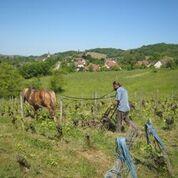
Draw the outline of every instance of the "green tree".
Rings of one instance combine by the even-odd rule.
[[[9,64],[5,63],[1,63],[0,66],[0,97],[4,97],[7,98],[11,96],[15,97],[15,96],[19,95],[19,93],[22,88],[23,77],[19,74],[19,72],[16,68]]]
[[[50,73],[51,66],[54,64],[50,62],[52,61],[48,61],[42,62],[44,61],[38,61],[40,62],[36,62],[26,63],[20,70],[21,74],[25,77],[24,78],[28,79],[34,77],[49,75]]]
[[[50,88],[55,92],[62,92],[63,90],[64,81],[64,77],[63,73],[59,71],[55,71],[51,77],[50,82]]]
[[[28,80],[25,80],[24,84],[23,85],[25,88],[30,87],[32,87],[36,89],[41,89],[42,87],[41,79],[39,77],[35,77]]]

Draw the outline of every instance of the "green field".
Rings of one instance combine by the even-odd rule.
[[[111,104],[112,100],[95,101],[75,101],[63,99],[63,120],[62,124],[63,130],[63,136],[58,140],[55,136],[56,132],[54,122],[48,118],[48,114],[45,109],[39,111],[37,119],[32,119],[28,112],[32,112],[27,104],[25,108],[25,117],[21,119],[19,99],[10,100],[0,100],[0,111],[0,178],[30,177],[69,178],[98,178],[103,177],[107,170],[111,168],[115,160],[115,138],[126,135],[128,133],[119,134],[109,131],[101,129],[97,125],[80,125],[76,126],[72,123],[76,121],[87,123],[91,121],[98,121],[107,107]],[[177,106],[178,86],[178,69],[173,70],[161,70],[155,73],[151,70],[141,70],[89,73],[91,72],[72,73],[64,76],[64,91],[58,96],[63,95],[82,97],[93,97],[94,92],[99,96],[112,91],[112,80],[120,81],[129,91],[130,100],[135,104],[136,110],[131,111],[130,115],[135,123],[137,124],[143,134],[135,140],[133,147],[130,150],[133,156],[143,160],[150,165],[156,166],[156,169],[140,164],[136,165],[139,178],[169,178],[165,166],[160,166],[149,157],[150,152],[144,136],[144,123],[150,118],[167,148],[169,157],[173,168],[174,178],[178,177],[178,128],[177,124],[178,120],[178,109],[173,110],[172,107]],[[31,166],[29,170],[25,172],[20,170],[19,165],[16,160],[16,155],[21,155],[27,159]],[[166,129],[165,119],[168,117],[174,117],[174,123],[170,129]],[[41,78],[44,89],[49,87],[49,77]],[[91,145],[87,145],[85,137],[88,133],[90,136]],[[163,116],[158,116],[155,112],[161,112]],[[30,126],[35,127],[36,132],[34,133]],[[57,116],[61,115],[57,106]],[[146,102],[145,106],[142,105],[143,98]],[[155,157],[158,156],[161,153],[156,153]]]
[[[121,71],[99,72],[85,72],[73,73],[65,75],[64,80],[64,90],[63,94],[71,96],[85,96],[89,97],[93,96],[94,91],[99,95],[102,95],[111,91],[112,89],[112,81],[116,80],[122,83],[128,90],[131,96],[136,96],[134,95],[142,96],[155,94],[156,92],[163,96],[163,95],[178,94],[178,69],[173,70],[165,69],[160,70],[156,72],[150,70],[143,70]],[[43,87],[48,88],[49,82],[49,77],[44,77],[46,78],[41,78],[42,84],[43,82]]]

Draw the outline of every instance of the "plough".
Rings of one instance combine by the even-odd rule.
[[[115,131],[116,129],[116,125],[115,121],[113,122],[112,123],[112,119],[117,109],[117,105],[112,105],[110,106],[109,106],[105,112],[102,117],[101,122],[104,127],[105,128],[111,131]]]

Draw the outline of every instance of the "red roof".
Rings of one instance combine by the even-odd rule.
[[[86,60],[82,58],[78,58],[74,59],[77,60],[73,63],[75,63],[75,66],[84,65],[82,66],[86,65]]]
[[[106,60],[105,65],[107,68],[111,68],[119,66],[118,65],[118,63],[114,60]]]

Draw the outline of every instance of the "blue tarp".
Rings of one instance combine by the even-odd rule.
[[[135,166],[132,159],[128,148],[126,144],[126,139],[124,138],[117,138],[116,141],[117,146],[116,149],[117,153],[119,153],[119,155],[118,159],[121,159],[127,166],[129,170],[131,175],[133,178],[137,178],[137,175]]]
[[[164,144],[161,139],[158,135],[155,128],[153,126],[151,122],[149,120],[146,124],[147,130],[146,130],[148,137],[149,135],[153,135],[153,136],[156,140],[162,149],[166,148],[165,147]]]

